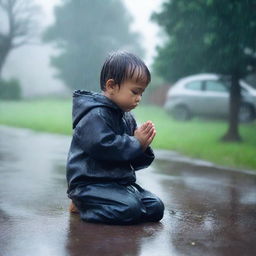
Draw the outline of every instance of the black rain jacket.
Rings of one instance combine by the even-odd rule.
[[[149,166],[154,159],[154,154],[150,146],[143,152],[139,141],[133,135],[136,128],[136,123],[131,113],[122,111],[115,103],[102,94],[79,90],[74,92],[73,97],[73,136],[68,156],[67,165],[67,171],[68,193],[80,184],[98,183],[101,182],[116,181],[122,184],[130,184],[136,181],[135,171]]]

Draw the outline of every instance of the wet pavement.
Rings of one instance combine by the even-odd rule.
[[[65,162],[70,141],[70,137],[35,132],[24,129],[17,129],[0,126],[0,252],[0,256],[75,256],[92,255],[131,256],[199,255],[256,255],[256,172],[239,172],[217,167],[207,162],[185,158],[175,153],[163,151],[156,151],[157,158],[151,168],[138,172],[138,183],[160,196],[166,205],[166,210],[163,220],[158,223],[150,223],[131,226],[114,226],[86,223],[80,220],[78,215],[70,215],[67,210],[69,201],[66,195]]]

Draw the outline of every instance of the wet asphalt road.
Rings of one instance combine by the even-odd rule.
[[[151,167],[138,173],[138,183],[160,196],[166,205],[166,210],[163,220],[159,223],[150,223],[131,226],[112,226],[86,223],[81,221],[78,215],[70,215],[67,210],[69,202],[66,196],[65,165],[66,157],[70,141],[70,137],[33,132],[25,129],[17,129],[0,126],[0,252],[0,256],[81,256],[85,255],[96,256],[129,256],[199,255],[256,255],[256,174],[226,170],[202,161],[190,160],[170,152],[157,151],[157,159]]]

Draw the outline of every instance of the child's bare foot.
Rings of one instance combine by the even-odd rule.
[[[76,206],[75,206],[73,202],[72,201],[69,207],[69,212],[72,213],[79,213],[79,211]]]

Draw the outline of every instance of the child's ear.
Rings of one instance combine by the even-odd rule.
[[[115,79],[110,79],[106,81],[106,83],[105,88],[108,93],[113,94],[117,87],[117,85],[114,80]]]

